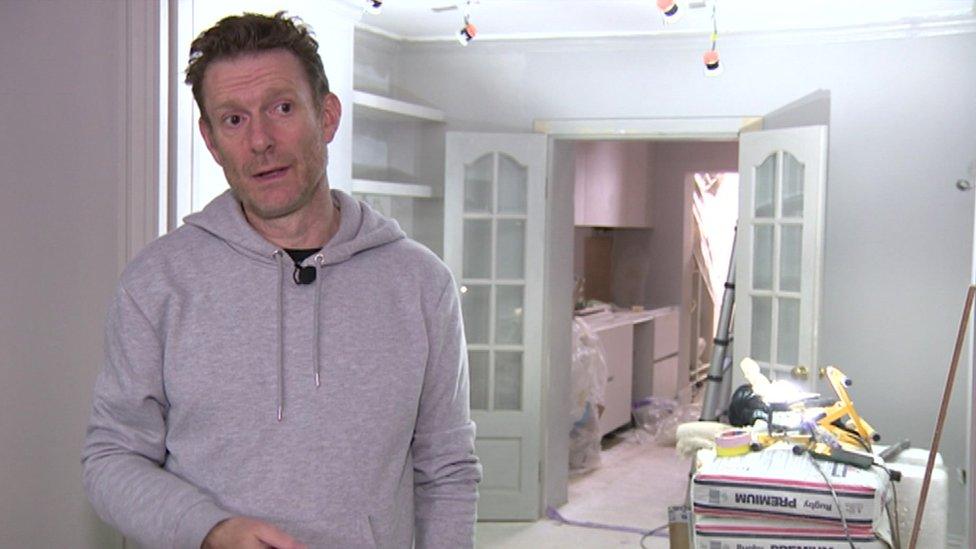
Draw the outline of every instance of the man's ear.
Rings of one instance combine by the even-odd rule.
[[[342,107],[338,97],[334,93],[329,93],[322,99],[321,110],[321,121],[323,133],[323,139],[325,143],[331,143],[334,138],[338,128],[341,116]]]
[[[205,118],[206,115],[201,115],[198,121],[198,126],[207,147],[217,164],[223,167],[223,163],[218,150],[215,145],[211,127]]]

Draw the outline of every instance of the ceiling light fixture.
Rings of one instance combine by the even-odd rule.
[[[681,20],[690,9],[706,8],[708,4],[715,0],[696,0],[692,1],[684,0],[656,0],[656,5],[661,12],[664,23],[668,25],[675,23]]]
[[[475,25],[470,22],[469,16],[465,15],[464,18],[464,24],[457,34],[457,39],[462,46],[466,46],[469,42],[473,40],[477,34],[477,29]]]
[[[723,67],[720,62],[720,57],[716,46],[718,37],[716,7],[714,3],[712,6],[712,13],[713,31],[711,35],[711,48],[703,54],[703,61],[706,76],[719,76],[723,71]]]
[[[377,15],[381,12],[383,1],[381,0],[366,0],[366,6],[363,11],[373,15]]]
[[[657,0],[656,3],[664,18],[664,22],[668,24],[675,23],[683,17],[686,10],[681,7],[678,3],[673,0]]]

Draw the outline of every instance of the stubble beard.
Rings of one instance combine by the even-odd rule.
[[[273,208],[263,206],[249,195],[245,185],[239,185],[230,184],[232,194],[244,207],[246,213],[264,220],[273,220],[286,217],[300,210],[311,202],[320,186],[327,185],[326,168],[328,156],[325,144],[310,143],[306,145],[304,158],[312,158],[312,163],[305,165],[312,168],[314,172],[308,174],[308,178],[301,190],[300,194],[293,200],[281,206]],[[232,174],[224,172],[228,182],[247,177],[244,173],[254,173],[254,166],[247,165],[243,173]],[[290,158],[288,164],[295,170],[299,164]],[[321,146],[321,150],[315,150],[316,146]]]

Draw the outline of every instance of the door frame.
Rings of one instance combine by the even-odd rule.
[[[546,201],[546,247],[544,271],[544,294],[546,298],[543,314],[542,433],[540,463],[541,485],[540,517],[548,506],[557,507],[568,501],[568,462],[569,430],[563,408],[559,403],[568,401],[570,390],[568,370],[563,363],[570,355],[553,349],[569,349],[571,345],[570,319],[564,317],[573,310],[572,291],[560,291],[572,287],[572,270],[564,267],[572,263],[573,237],[565,238],[566,233],[572,235],[575,188],[554,158],[566,143],[585,140],[738,141],[740,133],[762,129],[763,117],[759,115],[731,116],[536,120],[533,125],[534,132],[548,135],[548,155]]]

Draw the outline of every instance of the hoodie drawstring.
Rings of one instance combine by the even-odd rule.
[[[277,414],[277,419],[280,423],[283,418],[284,378],[284,352],[283,331],[284,313],[283,309],[284,305],[284,297],[283,299],[285,271],[284,252],[281,250],[276,250],[273,254],[278,264],[278,275],[277,310],[278,314],[277,333],[277,371],[278,375]]]
[[[315,278],[314,287],[315,298],[314,298],[313,321],[313,370],[316,388],[320,387],[320,330],[319,326],[320,322],[320,303],[321,289],[320,282],[323,277],[324,256],[318,253],[315,258],[318,265],[319,272]]]

